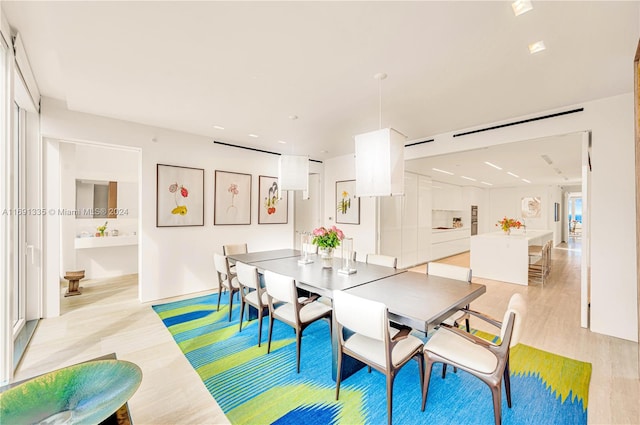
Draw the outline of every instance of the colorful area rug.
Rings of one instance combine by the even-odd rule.
[[[331,377],[331,348],[328,322],[320,321],[307,328],[303,333],[300,375],[296,373],[295,336],[291,328],[275,321],[271,354],[266,353],[268,318],[263,321],[263,346],[257,348],[257,320],[244,323],[242,332],[238,332],[239,310],[234,302],[232,321],[227,322],[228,304],[216,311],[217,294],[159,305],[153,307],[214,398],[233,424],[382,424],[387,422],[385,377],[378,372],[367,373],[366,367],[342,382],[339,402],[335,400],[335,383]],[[589,383],[592,365],[519,344],[511,350],[511,384],[513,407],[508,409],[503,395],[503,424],[586,424]],[[494,424],[490,389],[478,379],[462,371],[447,374],[446,380],[441,379],[441,366],[436,364],[432,375],[426,411],[420,411],[421,395],[418,367],[416,361],[411,361],[397,375],[394,386],[393,422],[397,424],[421,423],[438,424]]]

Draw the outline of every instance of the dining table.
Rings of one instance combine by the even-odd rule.
[[[339,272],[343,260],[335,257],[333,268],[324,268],[318,255],[311,255],[312,262],[304,265],[298,262],[302,253],[296,250],[276,250],[228,255],[231,262],[241,261],[256,267],[261,276],[266,270],[295,278],[297,288],[332,300],[334,291],[341,290],[363,298],[384,303],[387,307],[390,320],[395,323],[407,326],[426,334],[459,309],[466,306],[486,292],[485,285],[382,266],[358,262],[351,263],[357,272],[350,274],[344,274]],[[342,379],[346,378],[364,366],[361,362],[346,356],[343,360]],[[337,375],[338,335],[332,332],[332,376],[334,380]],[[333,330],[338,329],[334,322]]]

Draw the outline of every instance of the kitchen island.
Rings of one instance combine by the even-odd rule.
[[[501,231],[482,234],[471,236],[470,245],[470,264],[473,276],[528,286],[528,271],[529,261],[528,250],[530,245],[542,245],[547,241],[553,239],[553,232],[549,230],[529,230],[525,232],[508,235]]]

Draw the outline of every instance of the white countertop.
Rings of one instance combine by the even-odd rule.
[[[459,227],[461,228],[456,228],[440,229],[432,228],[432,233],[454,232],[461,231],[466,231],[470,230],[470,227]]]
[[[75,238],[74,245],[75,249],[97,248],[136,245],[138,244],[138,235],[128,235],[126,236],[118,236],[96,237]]]
[[[553,234],[553,230],[530,230],[526,231],[526,233],[521,230],[512,231],[510,235],[506,235],[503,231],[484,233],[472,236],[474,238],[484,237],[491,238],[509,238],[530,240],[538,238],[549,234]]]

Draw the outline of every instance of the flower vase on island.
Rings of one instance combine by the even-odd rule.
[[[335,248],[339,246],[344,236],[343,232],[334,225],[330,228],[320,227],[314,230],[312,243],[318,246],[318,252],[321,259],[323,268],[333,268],[333,253]]]
[[[519,229],[522,225],[522,223],[518,220],[512,218],[508,218],[505,216],[504,218],[496,223],[496,226],[501,228],[503,230],[504,234],[508,236],[509,235],[511,234],[511,228],[515,228]]]

